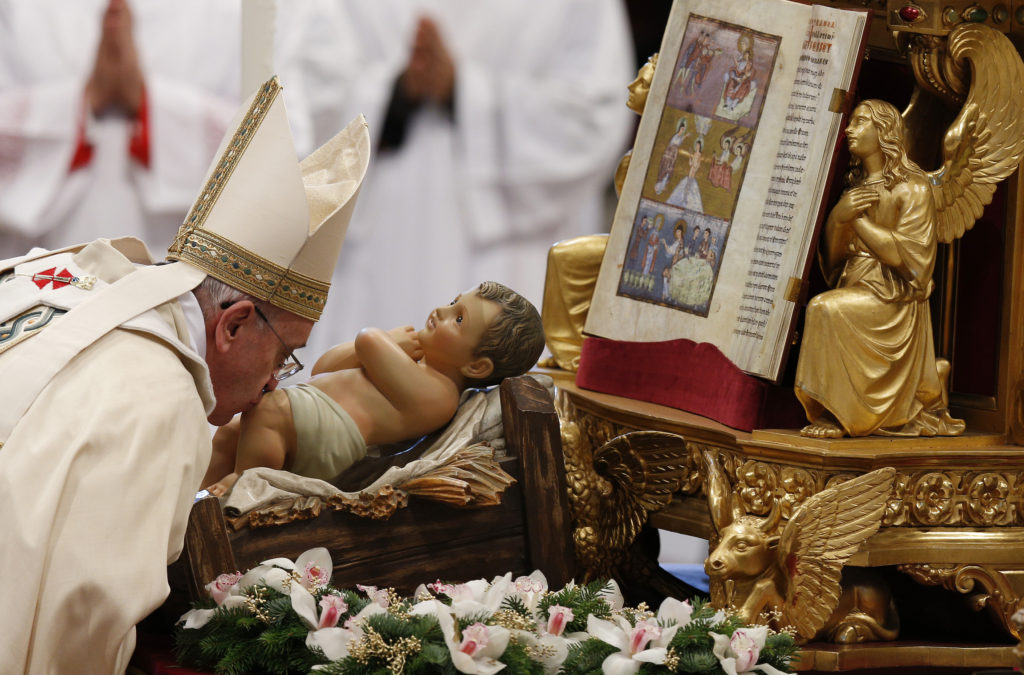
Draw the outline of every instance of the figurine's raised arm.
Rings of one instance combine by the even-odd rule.
[[[312,370],[312,375],[318,375],[328,372],[360,367],[360,363],[355,351],[355,341],[353,340],[333,346],[318,359]],[[419,346],[418,333],[413,326],[407,325],[391,329],[388,333],[413,360],[417,361],[424,356]]]

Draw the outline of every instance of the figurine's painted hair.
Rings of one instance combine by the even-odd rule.
[[[544,348],[545,342],[541,318],[537,310],[531,302],[511,289],[497,282],[485,281],[477,289],[480,298],[497,303],[500,313],[486,330],[473,356],[491,358],[494,368],[489,377],[477,379],[466,379],[466,387],[482,387],[500,383],[503,379],[524,374],[535,366]]]
[[[888,102],[877,99],[871,99],[860,102],[857,107],[863,107],[867,109],[877,133],[878,141],[883,157],[882,175],[885,188],[890,189],[900,183],[906,182],[911,175],[923,173],[921,169],[910,159],[906,152],[905,127],[902,116],[898,110]],[[859,183],[863,178],[863,170],[859,158],[853,158],[850,173],[850,184]]]

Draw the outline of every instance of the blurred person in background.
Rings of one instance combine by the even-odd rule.
[[[633,46],[623,0],[556,0],[542,4],[507,1],[481,3],[474,0],[337,0],[358,57],[338,75],[335,121],[349,118],[358,111],[367,117],[376,152],[334,278],[334,287],[361,291],[331,295],[319,331],[305,352],[318,355],[366,325],[397,325],[452,288],[467,287],[480,278],[492,278],[515,288],[539,307],[542,299],[547,251],[559,239],[609,230],[605,205],[616,163],[630,140],[634,121],[625,104],[627,86],[635,74]]]
[[[251,92],[241,92],[241,0],[178,0],[172,3],[142,0],[0,0],[0,260],[21,254],[34,246],[54,249],[104,236],[131,235],[143,239],[154,253],[162,255],[180,225],[238,103]],[[304,0],[278,12],[275,46],[299,157],[309,153],[317,140],[309,110],[322,93],[321,78],[347,56],[348,41],[334,5],[318,0]]]

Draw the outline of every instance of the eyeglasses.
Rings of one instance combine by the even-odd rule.
[[[280,382],[294,375],[302,370],[304,366],[295,355],[293,350],[289,349],[286,343],[276,331],[269,320],[255,303],[253,306],[258,316],[262,319],[288,352],[282,364],[277,367],[273,374],[274,379]]]

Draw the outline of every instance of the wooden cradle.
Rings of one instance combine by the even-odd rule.
[[[418,584],[436,580],[461,581],[513,572],[514,577],[540,568],[552,587],[560,587],[574,576],[574,562],[559,424],[549,392],[530,376],[505,379],[500,391],[507,456],[499,461],[502,469],[518,481],[505,491],[500,505],[474,508],[459,508],[411,497],[409,505],[383,521],[364,518],[349,513],[324,510],[315,518],[266,527],[229,529],[217,498],[199,499],[191,510],[182,557],[168,569],[173,598],[179,602],[206,596],[204,586],[221,573],[246,570],[273,556],[294,559],[305,550],[320,546],[327,547],[334,562],[332,585],[347,587],[361,584],[395,588],[399,593],[411,593]]]

